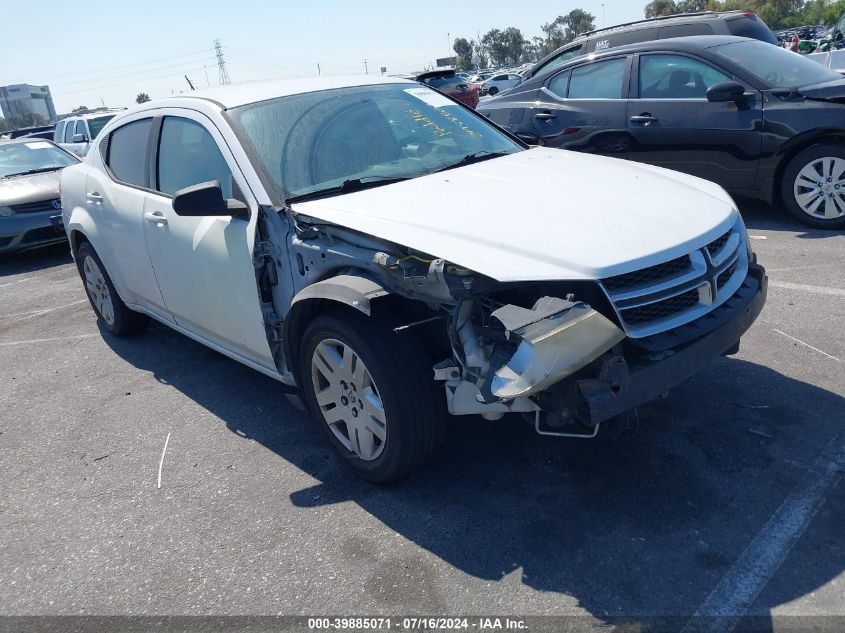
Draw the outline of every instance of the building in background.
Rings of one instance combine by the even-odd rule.
[[[57,119],[56,113],[49,87],[24,84],[18,84],[0,87],[0,107],[3,117],[8,120],[30,118],[26,115],[36,115],[53,124]]]

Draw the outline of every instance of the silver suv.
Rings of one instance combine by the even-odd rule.
[[[70,117],[60,120],[56,125],[53,137],[53,141],[61,147],[74,153],[81,157],[85,157],[92,143],[109,120],[126,108],[114,109],[101,108],[96,110],[82,112]]]

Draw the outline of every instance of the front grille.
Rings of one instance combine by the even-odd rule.
[[[747,273],[748,266],[745,241],[741,239],[741,222],[735,227],[703,246],[683,256],[643,269],[603,279],[602,283],[627,334],[633,338],[644,338],[686,324],[703,316],[728,299],[739,286]]]
[[[728,241],[731,235],[731,231],[729,231],[723,235],[707,245],[706,248],[710,255],[713,256],[717,255],[724,247]]]
[[[688,254],[663,263],[640,270],[611,277],[604,280],[605,287],[609,290],[615,291],[647,284],[652,284],[675,276],[687,270],[692,263]]]
[[[638,324],[654,321],[670,316],[678,312],[689,308],[695,305],[699,302],[699,293],[697,289],[691,290],[664,300],[629,309],[624,311],[624,318],[627,323]]]
[[[725,286],[733,275],[737,268],[739,264],[739,260],[735,259],[732,264],[717,276],[716,281],[717,289],[720,289]]]
[[[61,205],[59,199],[53,200],[45,200],[34,202],[15,205],[9,205],[17,214],[21,214],[51,211],[57,213],[61,212]],[[54,201],[58,206],[58,208],[53,206]]]

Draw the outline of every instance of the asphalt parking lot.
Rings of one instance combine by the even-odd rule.
[[[845,233],[808,230],[761,206],[744,210],[754,247],[770,276],[769,302],[735,357],[724,359],[674,390],[668,398],[641,408],[634,428],[616,437],[603,433],[596,441],[546,439],[518,420],[454,419],[447,448],[429,468],[393,486],[380,487],[360,482],[336,460],[316,425],[288,404],[277,383],[157,324],[141,337],[120,340],[101,335],[65,246],[27,253],[0,264],[0,614],[342,614],[458,614],[583,615],[599,626],[617,617],[755,614],[765,617],[845,615],[845,488],[840,481],[845,465]],[[159,461],[170,433],[158,488]]]

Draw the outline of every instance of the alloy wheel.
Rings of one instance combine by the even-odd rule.
[[[85,280],[86,288],[97,311],[108,325],[114,325],[115,316],[114,307],[108,286],[104,276],[97,262],[92,257],[87,256],[83,263],[83,269]]]
[[[837,219],[845,216],[845,159],[837,157],[827,157],[815,158],[798,172],[794,182],[793,191],[797,205],[807,214],[815,218],[828,219]]]
[[[333,338],[322,339],[312,354],[311,365],[312,384],[319,408],[324,420],[340,443],[348,450],[364,461],[375,461],[383,452],[387,435],[387,421],[381,397],[369,371],[360,357],[348,344]]]

